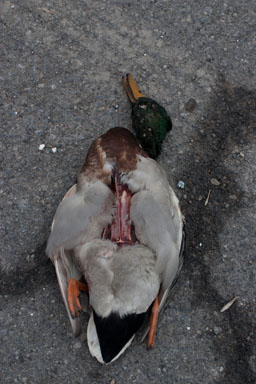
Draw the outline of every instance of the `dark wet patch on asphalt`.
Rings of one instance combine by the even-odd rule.
[[[218,237],[228,219],[233,218],[241,207],[248,207],[248,200],[235,180],[235,175],[224,166],[224,159],[232,153],[232,148],[238,145],[242,147],[255,139],[256,103],[256,91],[247,90],[241,87],[232,87],[223,76],[219,76],[216,90],[210,99],[205,120],[198,123],[193,139],[193,149],[187,162],[190,166],[184,170],[185,178],[190,181],[186,186],[187,195],[194,197],[193,204],[186,204],[184,211],[186,215],[187,251],[184,272],[190,281],[190,286],[192,290],[192,305],[211,309],[213,311],[219,311],[225,300],[211,283],[211,273],[208,261],[214,256],[216,263],[221,263],[221,251]],[[253,325],[245,311],[240,311],[235,303],[230,310],[217,317],[216,326],[226,331],[216,336],[213,332],[209,332],[215,351],[216,359],[225,364],[224,374],[218,383],[255,383],[256,378],[249,363],[252,354],[253,330]],[[202,210],[202,204],[198,199],[198,195],[206,196],[208,191],[214,187],[210,182],[211,178],[216,178],[222,182],[216,188],[206,208]],[[228,196],[235,195],[236,199],[232,203]],[[203,251],[198,245],[200,241],[204,244]],[[229,200],[228,208],[224,205]]]

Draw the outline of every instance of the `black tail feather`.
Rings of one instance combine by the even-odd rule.
[[[94,310],[93,315],[99,341],[102,357],[105,363],[111,362],[119,353],[132,337],[139,329],[142,325],[145,317],[145,313],[139,314],[131,314],[121,318],[118,314],[112,313],[107,318],[103,318],[97,315]]]

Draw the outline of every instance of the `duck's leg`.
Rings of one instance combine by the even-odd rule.
[[[159,314],[159,301],[158,296],[157,296],[153,304],[153,305],[150,318],[150,330],[149,330],[147,346],[148,348],[152,348],[154,344],[155,334],[156,334],[156,330]]]
[[[73,278],[70,278],[68,282],[67,295],[68,301],[68,305],[71,313],[73,317],[79,317],[80,313],[82,310],[82,308],[78,297],[81,290],[82,291],[88,293],[88,288],[87,284],[80,282],[80,281]]]
[[[141,97],[145,97],[146,96],[142,93],[140,91],[136,83],[131,74],[125,74],[127,75],[122,77],[123,83],[124,88],[125,88],[127,95],[131,102],[131,103],[135,103],[137,99]]]

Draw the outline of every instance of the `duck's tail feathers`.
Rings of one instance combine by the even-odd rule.
[[[106,318],[99,317],[94,311],[90,318],[88,326],[87,335],[89,349],[92,355],[97,358],[97,360],[103,364],[107,364],[116,360],[130,345],[136,333],[143,324],[145,317],[145,313],[139,314],[132,314],[121,317],[117,314],[113,313]]]

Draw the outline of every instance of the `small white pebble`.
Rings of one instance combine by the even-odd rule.
[[[190,330],[191,328],[192,327],[187,327],[187,330]]]
[[[212,182],[210,183],[216,186],[219,186],[221,183],[215,178],[212,178],[210,181]]]
[[[199,246],[202,247],[202,243],[199,243]]]
[[[57,152],[57,148],[55,147],[54,147],[51,149],[53,153],[56,153]]]
[[[40,152],[41,151],[45,148],[45,144],[40,144],[39,147]]]

